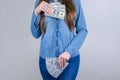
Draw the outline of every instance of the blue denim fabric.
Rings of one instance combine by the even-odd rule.
[[[79,69],[80,60],[80,56],[78,55],[74,57],[72,57],[69,61],[68,60],[69,64],[61,74],[58,78],[55,78],[51,76],[48,72],[46,68],[45,59],[44,59],[40,57],[39,58],[39,64],[40,72],[42,76],[43,80],[75,80]]]
[[[72,57],[73,57],[79,54],[80,53],[79,50],[81,47],[85,39],[88,32],[87,29],[85,20],[80,0],[73,0],[74,6],[75,4],[76,12],[76,17],[74,21],[75,28],[74,32],[70,31],[66,22],[65,21],[65,20],[54,18],[46,16],[45,17],[44,26],[46,30],[46,33],[41,33],[40,26],[40,18],[41,18],[40,14],[37,16],[34,15],[34,13],[32,13],[31,26],[31,32],[33,36],[37,39],[41,36],[41,37],[40,41],[41,39],[40,49],[39,53],[41,57],[45,59],[47,57],[57,57],[62,53],[65,51],[69,53],[71,56]],[[36,8],[39,0],[36,0],[35,5],[33,11]],[[50,0],[50,3],[54,1]]]

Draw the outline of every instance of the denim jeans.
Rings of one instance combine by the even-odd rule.
[[[70,58],[68,62],[69,62],[69,64],[65,69],[60,75],[58,78],[55,78],[51,76],[48,72],[46,68],[45,59],[44,59],[40,57],[39,58],[39,64],[40,72],[42,76],[43,80],[75,80],[79,69],[80,60],[80,56],[78,54],[77,56]]]

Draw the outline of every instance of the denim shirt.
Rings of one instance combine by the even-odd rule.
[[[85,39],[88,32],[87,29],[85,20],[80,0],[73,0],[74,6],[75,4],[76,12],[76,17],[74,21],[74,24],[75,28],[73,32],[69,30],[68,26],[65,21],[65,20],[60,19],[56,18],[52,18],[52,17],[45,16],[44,25],[44,26],[46,30],[46,32],[44,33],[41,32],[40,27],[40,18],[41,18],[40,14],[36,16],[33,12],[32,14],[31,25],[31,32],[34,38],[38,39],[41,35],[41,39],[39,55],[43,58],[46,59],[44,58],[51,57],[57,57],[65,51],[69,53],[72,56],[70,57],[74,57],[78,55],[79,54],[80,54],[79,50],[81,47]],[[33,11],[36,8],[39,0],[36,0],[35,3]],[[54,1],[52,0],[48,1],[51,3]]]

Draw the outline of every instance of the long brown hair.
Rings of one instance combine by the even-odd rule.
[[[61,3],[64,4],[65,4],[66,10],[66,19],[65,17],[69,30],[72,31],[74,30],[74,20],[76,16],[76,12],[75,7],[72,1],[73,0],[61,0]],[[44,17],[44,12],[39,13],[41,14],[40,26],[41,32],[45,33],[44,25],[44,21],[45,15]],[[39,0],[39,4],[38,2],[39,5],[42,1],[45,1],[49,3],[49,0]]]

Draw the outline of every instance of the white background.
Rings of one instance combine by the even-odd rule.
[[[81,61],[79,73],[77,77],[77,80],[120,80],[120,28],[120,4],[119,6],[120,1],[118,0],[81,0],[82,5],[84,12],[88,29],[88,34],[86,39],[81,49],[80,48],[81,56]],[[35,0],[1,0],[0,3],[0,80],[42,80],[41,76],[39,72],[39,63],[38,65],[39,51],[40,39],[36,39],[32,37],[30,30],[30,28],[31,16]]]

